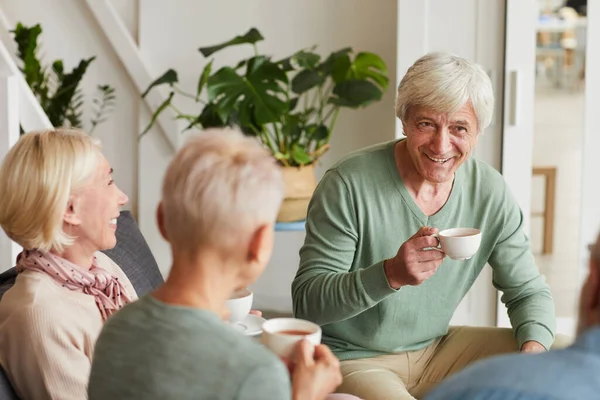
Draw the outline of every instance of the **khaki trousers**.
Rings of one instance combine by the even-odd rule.
[[[343,382],[336,392],[353,394],[365,400],[405,400],[422,398],[441,381],[447,377],[463,369],[472,362],[494,355],[518,351],[518,344],[511,329],[488,327],[451,327],[447,335],[437,340],[429,346],[420,350],[370,358],[342,361],[341,366]]]

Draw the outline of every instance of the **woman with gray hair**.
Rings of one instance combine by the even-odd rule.
[[[409,68],[398,87],[396,115],[401,120],[405,137],[355,152],[328,170],[317,187],[308,210],[305,242],[300,252],[300,266],[292,286],[295,316],[319,323],[323,329],[323,340],[340,359],[344,378],[339,390],[370,399],[419,399],[439,382],[475,360],[499,353],[546,351],[554,341],[555,319],[553,301],[548,288],[535,263],[523,225],[523,214],[500,174],[490,166],[470,156],[479,138],[492,119],[494,100],[490,79],[479,65],[452,54],[432,53],[421,57]],[[492,266],[494,286],[504,292],[502,300],[507,306],[513,329],[461,327],[449,327],[452,316],[482,270],[488,263]],[[446,255],[441,248],[439,236],[465,236],[461,241],[481,240],[476,252],[467,256]]]
[[[275,160],[257,141],[231,129],[211,129],[189,140],[174,157],[165,174],[161,200],[157,213],[158,225],[163,236],[170,244],[173,262],[169,275],[163,286],[123,309],[105,325],[98,341],[89,384],[89,399],[140,399],[301,400],[322,400],[339,385],[341,378],[339,361],[325,345],[317,345],[313,351],[307,341],[302,341],[297,349],[297,358],[290,377],[284,363],[274,354],[254,342],[220,319],[231,294],[252,284],[263,272],[270,258],[273,246],[275,219],[283,198],[283,184],[281,174]],[[331,400],[357,399],[348,395],[332,395]]]
[[[122,269],[100,251],[116,246],[116,225],[120,210],[129,199],[113,182],[111,166],[102,154],[99,142],[83,132],[69,129],[57,129],[24,134],[7,154],[0,169],[0,224],[6,234],[23,248],[16,265],[18,273],[14,286],[5,293],[0,304],[0,363],[20,398],[31,399],[85,399],[87,383],[95,341],[105,320],[124,305],[136,299],[137,294]]]

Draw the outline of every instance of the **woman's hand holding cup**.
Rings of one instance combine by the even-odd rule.
[[[318,325],[309,321],[293,318],[275,318],[263,323],[262,343],[281,358],[287,367],[292,379],[292,400],[322,400],[327,395],[332,392],[341,384],[342,378],[339,361],[327,346],[320,344],[322,331]]]
[[[342,377],[339,361],[327,346],[321,344],[314,347],[308,340],[304,339],[299,342],[296,349],[296,362],[292,368],[292,400],[321,400],[334,391],[342,383]]]

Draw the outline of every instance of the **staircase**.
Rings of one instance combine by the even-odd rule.
[[[8,22],[0,9],[0,162],[19,137],[19,123],[27,131],[52,128],[52,125],[22,75],[8,47],[13,43],[10,36]],[[21,251],[20,246],[13,242],[0,229],[0,273],[14,266],[17,254]],[[0,187],[0,197],[3,191]]]

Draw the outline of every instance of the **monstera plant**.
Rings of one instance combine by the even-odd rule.
[[[93,106],[92,115],[88,126],[84,127],[83,116],[83,108],[85,101],[85,97],[79,86],[90,64],[94,61],[95,57],[81,60],[77,66],[70,72],[65,70],[62,60],[55,60],[50,67],[42,65],[38,53],[38,38],[43,31],[39,24],[29,27],[18,23],[15,29],[10,32],[14,34],[14,39],[17,45],[17,55],[23,63],[20,67],[25,79],[53,126],[58,127],[67,126],[77,128],[87,128],[91,134],[97,126],[106,120],[107,114],[112,110],[115,100],[115,89],[108,85],[98,85],[96,95],[92,100]]]
[[[257,29],[252,28],[247,33],[217,45],[199,48],[200,53],[207,58],[222,50],[233,46],[244,45],[253,46],[254,54],[250,57],[242,59],[234,65],[226,66],[213,70],[214,59],[208,60],[199,77],[195,93],[190,93],[179,87],[177,71],[170,69],[152,83],[143,95],[159,85],[168,85],[171,89],[170,94],[155,112],[149,125],[142,134],[146,133],[155,122],[158,115],[168,108],[174,109],[178,119],[187,120],[187,129],[232,126],[237,126],[246,134],[255,137],[263,143],[282,166],[286,187],[286,199],[279,215],[279,221],[292,221],[302,219],[305,215],[308,202],[316,185],[313,168],[314,164],[329,148],[331,135],[341,108],[362,108],[380,100],[388,85],[387,69],[383,60],[375,54],[368,52],[355,52],[349,47],[335,51],[324,57],[316,52],[316,47],[299,50],[288,57],[274,60],[271,56],[259,53],[256,43],[265,39]],[[194,114],[181,113],[173,103],[173,98],[178,95],[192,99],[198,106],[198,112]]]

